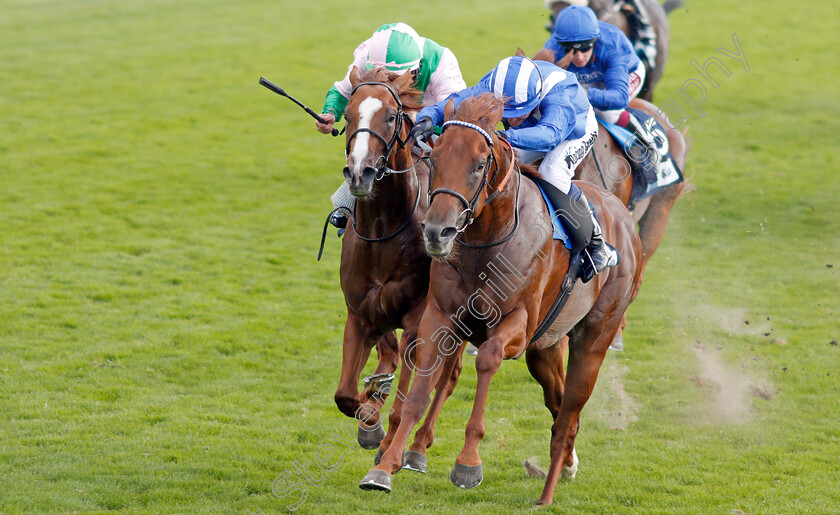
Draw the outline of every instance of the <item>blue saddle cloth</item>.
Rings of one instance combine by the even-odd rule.
[[[571,249],[571,243],[565,229],[560,222],[560,216],[554,216],[555,210],[548,197],[539,184],[540,183],[535,182],[540,191],[541,194],[550,215],[553,229],[553,239],[563,241],[564,245],[569,249]]]
[[[650,196],[668,186],[684,180],[682,173],[670,153],[661,156],[659,166],[654,166],[647,161],[632,167],[633,177],[633,190],[631,196],[632,203]],[[622,148],[626,154],[635,145],[640,145],[635,135],[627,130],[614,124],[609,123],[599,119],[599,121]],[[652,117],[642,111],[628,107],[627,110],[643,123]],[[653,131],[658,133],[664,138],[666,133],[665,129],[654,118],[653,123]]]

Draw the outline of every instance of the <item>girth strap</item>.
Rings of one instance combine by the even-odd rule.
[[[579,253],[571,256],[569,268],[567,273],[563,280],[561,290],[548,313],[538,326],[529,343],[535,343],[539,338],[543,336],[553,323],[561,311],[571,294],[578,275],[579,268],[581,261]]]

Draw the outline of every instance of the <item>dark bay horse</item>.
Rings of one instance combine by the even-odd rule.
[[[427,253],[433,256],[428,303],[420,324],[414,362],[415,377],[403,407],[401,424],[378,466],[368,472],[359,487],[391,491],[391,475],[401,468],[400,456],[411,431],[425,412],[435,380],[448,372],[455,351],[468,338],[480,347],[476,362],[478,380],[473,411],[466,428],[465,444],[449,477],[456,486],[471,488],[479,484],[484,476],[477,446],[485,434],[484,413],[491,379],[504,359],[516,359],[525,354],[529,370],[543,388],[545,405],[552,415],[551,464],[540,504],[550,504],[560,474],[572,478],[578,466],[573,444],[578,430],[580,412],[592,392],[603,358],[640,281],[641,245],[632,220],[625,207],[613,195],[595,193],[598,187],[584,182],[576,182],[594,204],[606,237],[620,252],[619,264],[600,273],[591,282],[564,281],[573,256],[561,241],[552,240],[549,220],[552,215],[545,207],[536,185],[521,174],[511,147],[493,133],[502,116],[502,101],[489,94],[464,100],[455,114],[453,101],[444,108],[448,122],[431,155],[431,203],[422,224]],[[567,303],[546,333],[533,341],[537,327],[551,309],[562,288],[566,289],[576,283]],[[565,347],[557,344],[569,334],[569,369],[564,370]]]
[[[664,7],[655,0],[635,0],[641,4],[648,14],[650,23],[656,35],[656,57],[653,66],[646,63],[646,77],[639,98],[651,101],[654,87],[663,75],[668,54],[670,33],[667,15],[670,11],[680,6],[683,2],[674,0],[669,1]],[[613,0],[590,0],[589,6],[600,20],[615,26],[625,33],[628,38],[632,38],[631,30],[628,20],[630,6],[622,2],[617,2]],[[559,12],[571,4],[561,1],[546,4],[552,11],[549,30],[553,29],[555,21]]]
[[[377,339],[394,339],[393,330],[402,328],[403,332],[396,355],[404,358],[407,343],[415,339],[420,318],[425,307],[429,280],[430,259],[424,251],[420,223],[427,207],[426,192],[428,165],[413,154],[405,142],[412,123],[408,111],[419,110],[419,92],[413,89],[410,73],[397,77],[380,68],[368,72],[363,76],[355,67],[349,78],[354,89],[345,111],[347,165],[344,169],[345,178],[357,202],[342,244],[340,276],[348,314],[344,334],[342,367],[335,402],[343,413],[360,421],[359,440],[364,448],[379,447],[385,433],[378,419],[390,386],[378,390],[375,384],[360,395],[358,389],[359,376]],[[394,372],[397,363],[382,359],[381,353],[377,373]],[[438,395],[445,399],[454,387],[460,367],[460,360],[448,388],[438,388]],[[418,437],[418,444],[428,448],[432,441],[432,428],[425,426],[426,431]],[[411,371],[403,366],[398,389],[407,392]],[[397,396],[391,415],[392,426],[398,426],[401,396]],[[436,415],[427,419],[429,426],[433,425]]]

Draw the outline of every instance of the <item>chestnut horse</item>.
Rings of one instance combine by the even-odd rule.
[[[445,130],[431,154],[430,205],[422,224],[427,253],[433,256],[428,303],[420,324],[413,365],[416,375],[402,410],[402,422],[381,461],[360,483],[361,488],[391,491],[392,474],[401,468],[401,455],[410,433],[425,411],[436,379],[449,371],[454,353],[467,337],[480,348],[476,359],[477,387],[472,414],[466,428],[465,444],[449,477],[456,486],[470,488],[478,485],[484,476],[477,446],[485,434],[484,413],[491,379],[504,359],[518,359],[525,353],[529,371],[543,388],[545,405],[552,414],[551,464],[540,504],[550,504],[560,473],[572,478],[578,464],[573,444],[578,430],[580,412],[592,392],[604,356],[637,289],[640,277],[641,245],[629,212],[615,196],[596,194],[597,186],[577,181],[594,205],[606,238],[618,249],[621,261],[587,283],[563,280],[572,265],[575,271],[579,263],[561,241],[551,239],[550,218],[563,213],[548,213],[537,186],[520,173],[512,147],[493,133],[502,116],[503,102],[490,93],[463,100],[456,114],[452,100],[445,106]],[[535,339],[534,334],[562,290],[569,290],[574,282],[575,288],[549,330]],[[569,334],[569,368],[564,371],[565,348],[557,343]]]
[[[343,240],[340,270],[341,282],[348,313],[344,334],[342,367],[335,402],[345,415],[360,419],[359,443],[369,450],[379,446],[385,434],[379,420],[379,412],[390,389],[390,382],[382,389],[376,381],[360,395],[357,388],[360,374],[377,339],[394,338],[393,330],[403,328],[398,353],[403,358],[407,343],[415,339],[420,318],[425,306],[429,280],[430,259],[423,250],[420,223],[427,206],[425,191],[428,173],[426,161],[417,158],[405,144],[412,122],[407,111],[417,111],[419,92],[412,88],[410,73],[397,77],[380,68],[368,72],[363,76],[355,67],[350,76],[353,92],[345,110],[347,165],[343,171],[351,192],[356,198],[355,210]],[[381,356],[377,374],[395,371],[396,363]],[[439,388],[438,395],[445,399],[455,386],[460,366],[459,362],[448,388]],[[402,367],[398,391],[407,391],[410,374],[407,367]],[[425,450],[432,442],[432,429],[428,427],[418,440]],[[391,416],[398,426],[398,409],[402,396],[397,396]],[[426,420],[433,426],[436,415]]]
[[[668,53],[670,32],[667,14],[672,10],[680,6],[683,2],[671,0],[664,7],[655,0],[636,0],[641,3],[648,13],[650,23],[656,35],[656,47],[657,51],[655,62],[652,66],[645,62],[646,76],[643,86],[639,94],[639,98],[651,101],[654,87],[663,75]],[[630,8],[626,4],[622,6],[612,0],[590,0],[589,6],[595,13],[600,20],[615,26],[631,38],[631,32],[627,17],[628,13],[622,8]],[[549,31],[553,29],[555,21],[559,12],[571,4],[561,1],[546,4],[551,10]]]
[[[599,122],[598,135],[592,150],[576,169],[575,178],[583,180],[599,185],[620,199],[631,210],[634,219],[637,223],[643,251],[642,270],[655,252],[662,240],[667,226],[671,209],[685,187],[685,182],[679,182],[666,187],[651,196],[630,205],[633,183],[631,166],[625,157],[623,149]],[[681,171],[685,172],[688,149],[686,135],[673,127],[655,105],[638,98],[630,99],[629,107],[635,108],[655,118],[665,130],[668,143],[668,150]],[[532,59],[554,62],[550,51],[541,48]],[[570,60],[562,58],[554,63],[564,69]],[[517,49],[517,55],[524,55],[521,49]],[[622,328],[627,324],[623,321]]]

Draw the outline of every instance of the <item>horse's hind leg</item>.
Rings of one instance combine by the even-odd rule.
[[[531,374],[543,388],[544,400],[545,405],[552,415],[552,420],[556,419],[559,414],[565,385],[565,369],[564,365],[565,357],[568,347],[568,337],[564,336],[557,344],[545,349],[534,349],[526,351],[526,363]]]
[[[643,254],[641,266],[643,270],[663,239],[668,222],[670,212],[683,187],[684,183],[680,182],[653,195],[651,202],[638,222]]]
[[[434,442],[434,427],[444,404],[456,387],[463,364],[462,360],[465,344],[462,344],[459,350],[448,358],[443,371],[437,383],[434,398],[422,425],[416,432],[414,441],[405,454],[405,468],[425,473],[427,465],[426,451]]]
[[[578,431],[580,413],[591,394],[607,349],[618,327],[621,316],[613,314],[607,321],[603,321],[595,326],[588,326],[572,339],[568,370],[562,402],[559,413],[553,425],[550,451],[551,461],[543,491],[538,503],[542,505],[551,503],[556,485],[562,474],[573,479],[577,464],[574,453],[575,437]]]

